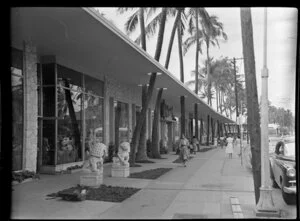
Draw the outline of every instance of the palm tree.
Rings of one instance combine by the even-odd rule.
[[[160,88],[157,95],[156,104],[154,112],[153,124],[152,131],[152,141],[151,145],[152,155],[153,158],[161,158],[159,148],[159,137],[158,130],[160,111],[160,106],[163,89],[164,88]],[[163,41],[164,31],[166,22],[167,14],[168,11],[167,8],[162,8],[161,14],[161,18],[160,23],[158,35],[157,46],[155,56],[155,58],[158,62],[160,57]]]
[[[227,36],[225,32],[223,30],[223,25],[222,23],[218,21],[218,17],[213,15],[209,17],[209,22],[200,22],[202,23],[204,39],[206,45],[207,65],[207,69],[208,87],[208,91],[212,90],[211,89],[211,82],[210,61],[209,51],[210,45],[216,46],[216,44],[219,48],[219,45],[218,38],[222,37],[225,40],[227,40]],[[211,97],[208,97],[208,103],[211,107],[212,106]]]
[[[184,8],[166,8],[163,10],[146,26],[146,31],[152,34],[156,32],[157,24],[168,17],[176,15],[171,34],[165,64],[165,68],[168,68],[171,53],[174,39],[176,30],[178,35],[179,52],[180,64],[181,76],[184,76],[183,69],[183,65],[182,48],[181,43],[184,27],[185,19]],[[161,96],[162,98],[163,89],[160,89],[157,96],[156,107],[155,107],[153,123],[152,136],[152,158],[160,158],[159,150],[158,129],[158,122],[160,110],[159,111]],[[139,42],[141,37],[139,36],[135,42]]]
[[[204,8],[190,8],[188,12],[188,16],[190,17],[189,22],[189,26],[188,31],[192,36],[185,41],[184,44],[184,52],[185,54],[190,47],[190,46],[196,43],[195,70],[195,93],[198,94],[198,82],[199,82],[198,78],[199,72],[198,74],[199,58],[199,50],[202,54],[201,47],[201,39],[203,38],[203,34],[201,30],[199,30],[199,15],[203,21],[203,24],[206,24],[208,20],[208,14]],[[195,135],[198,140],[198,105],[196,102],[194,105],[195,126]]]
[[[146,51],[146,34],[150,31],[146,32],[145,27],[144,14],[146,11],[148,16],[152,14],[156,9],[157,8],[120,8],[119,7],[118,12],[122,14],[126,11],[135,9],[135,12],[129,18],[125,24],[125,29],[128,35],[132,34],[136,29],[137,24],[138,22],[140,26],[140,30],[141,34],[140,35],[138,44],[141,43],[142,47],[142,49]],[[147,160],[146,139],[146,120],[144,119],[141,124],[143,124],[142,125],[139,138],[140,138],[136,145],[138,148],[137,155],[136,153],[137,160]],[[147,87],[145,84],[142,89],[142,107],[147,104],[145,100],[147,96]],[[146,108],[147,110],[147,107],[143,107]]]
[[[251,8],[240,8],[241,25],[242,37],[243,53],[244,63],[245,77],[247,96],[247,120],[248,130],[250,133],[250,140],[252,159],[252,163],[255,194],[255,200],[257,205],[259,200],[261,181],[261,141],[260,124],[260,120],[258,100],[256,79],[255,66],[253,35],[252,23],[251,12]]]
[[[147,111],[152,95],[153,92],[156,79],[157,73],[153,72],[155,73],[151,73],[149,84],[146,97],[145,106],[142,106],[142,110],[137,119],[137,123],[133,133],[131,148],[132,149],[130,159],[130,164],[133,165],[135,164],[135,151],[137,147],[138,143],[138,139],[140,135],[144,120],[146,119],[146,115]],[[162,18],[160,22],[159,28],[158,37],[154,59],[158,61],[160,57],[163,41],[165,24],[166,20],[166,8],[162,8]]]

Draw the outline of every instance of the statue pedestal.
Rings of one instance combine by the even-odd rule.
[[[103,182],[103,173],[97,172],[89,172],[91,173],[86,173],[86,175],[80,176],[80,185],[83,186],[87,186],[96,188],[100,186]]]
[[[128,177],[130,175],[129,166],[122,166],[118,165],[114,165],[113,164],[111,173],[112,177]]]

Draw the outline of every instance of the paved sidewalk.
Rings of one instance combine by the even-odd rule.
[[[167,159],[150,159],[157,163],[145,164],[141,167],[130,168],[130,172],[137,172],[154,168],[164,167],[173,169],[167,173],[155,180],[110,177],[111,164],[106,164],[104,168],[104,184],[118,186],[138,187],[142,189],[131,197],[121,203],[114,203],[98,201],[69,202],[58,199],[54,199],[46,200],[46,195],[79,184],[79,177],[82,172],[72,174],[54,175],[42,175],[40,180],[17,185],[13,187],[12,202],[12,218],[33,219],[46,219],[57,218],[62,219],[66,218],[77,219],[144,219],[149,218],[153,219],[192,218],[233,218],[233,215],[230,202],[230,197],[238,197],[245,218],[255,218],[253,210],[255,206],[252,175],[250,171],[241,166],[240,158],[235,154],[231,160],[225,154],[225,149],[216,148],[205,152],[198,152],[188,163],[186,168],[179,164],[172,163],[178,156],[173,152],[167,155],[161,155]]]

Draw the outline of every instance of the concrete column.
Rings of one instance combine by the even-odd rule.
[[[23,170],[27,170],[36,172],[37,160],[37,145],[38,123],[37,115],[38,113],[38,105],[37,82],[37,59],[36,48],[31,42],[27,41],[23,43],[23,59],[24,81],[24,105],[24,135],[23,166]]]
[[[110,125],[109,118],[110,120],[110,115],[109,111],[110,107],[109,97],[107,91],[108,93],[108,83],[107,78],[108,77],[104,76],[104,122],[103,127],[104,135],[103,133],[104,139],[104,143],[108,148],[109,142],[113,139],[111,139],[109,134],[110,130]]]
[[[133,135],[133,130],[132,123],[133,125],[132,118],[133,114],[136,114],[134,113],[133,112],[132,104],[130,103],[128,103],[128,125],[129,123],[128,128],[128,140],[130,143]]]

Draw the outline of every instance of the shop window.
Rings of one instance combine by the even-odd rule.
[[[85,85],[86,92],[97,95],[103,97],[104,95],[104,85],[103,81],[98,80],[89,76],[85,75],[84,77]]]
[[[42,70],[43,74],[42,81],[43,85],[55,85],[55,71],[56,65],[54,63],[50,63],[48,64],[43,64],[42,66]]]
[[[61,164],[79,161],[81,160],[82,151],[81,138],[81,126],[82,122],[81,118],[82,112],[82,93],[77,91],[72,91],[61,87],[57,87],[57,93],[58,123],[57,146],[57,164]]]
[[[90,150],[92,142],[96,139],[97,139],[101,142],[103,142],[103,98],[102,98],[88,94],[87,95],[86,93],[84,102],[85,120],[85,129],[86,133],[85,140],[85,148]]]
[[[119,141],[120,143],[124,141],[129,141],[129,121],[128,108],[128,104],[123,102],[115,101],[114,104],[115,109],[115,113],[116,113],[118,104],[120,107],[120,111],[119,128]]]
[[[78,89],[71,86],[75,85],[73,86],[77,85],[75,86],[81,87],[83,86],[82,81],[82,74],[69,68],[62,66],[57,64],[57,72],[58,84],[64,80],[68,80],[71,88],[74,89]]]
[[[55,115],[55,88],[54,86],[51,86],[47,87],[43,87],[43,116],[46,117],[54,117]]]
[[[41,84],[37,92],[42,94],[39,101],[42,106],[41,110],[40,123],[40,143],[42,147],[42,165],[49,165],[62,164],[80,161],[83,159],[83,146],[89,148],[89,137],[99,138],[103,143],[103,97],[103,82],[84,75],[71,69],[58,64],[42,64],[41,74],[38,72],[38,80]],[[57,73],[57,79],[54,78]],[[83,143],[83,136],[85,139]]]
[[[23,85],[22,60],[22,52],[16,49],[12,49],[11,79],[12,91],[12,169],[13,171],[22,169],[23,145],[23,126],[24,94]]]
[[[45,165],[54,165],[55,163],[54,159],[55,153],[55,120],[43,120],[42,123],[42,164]]]

